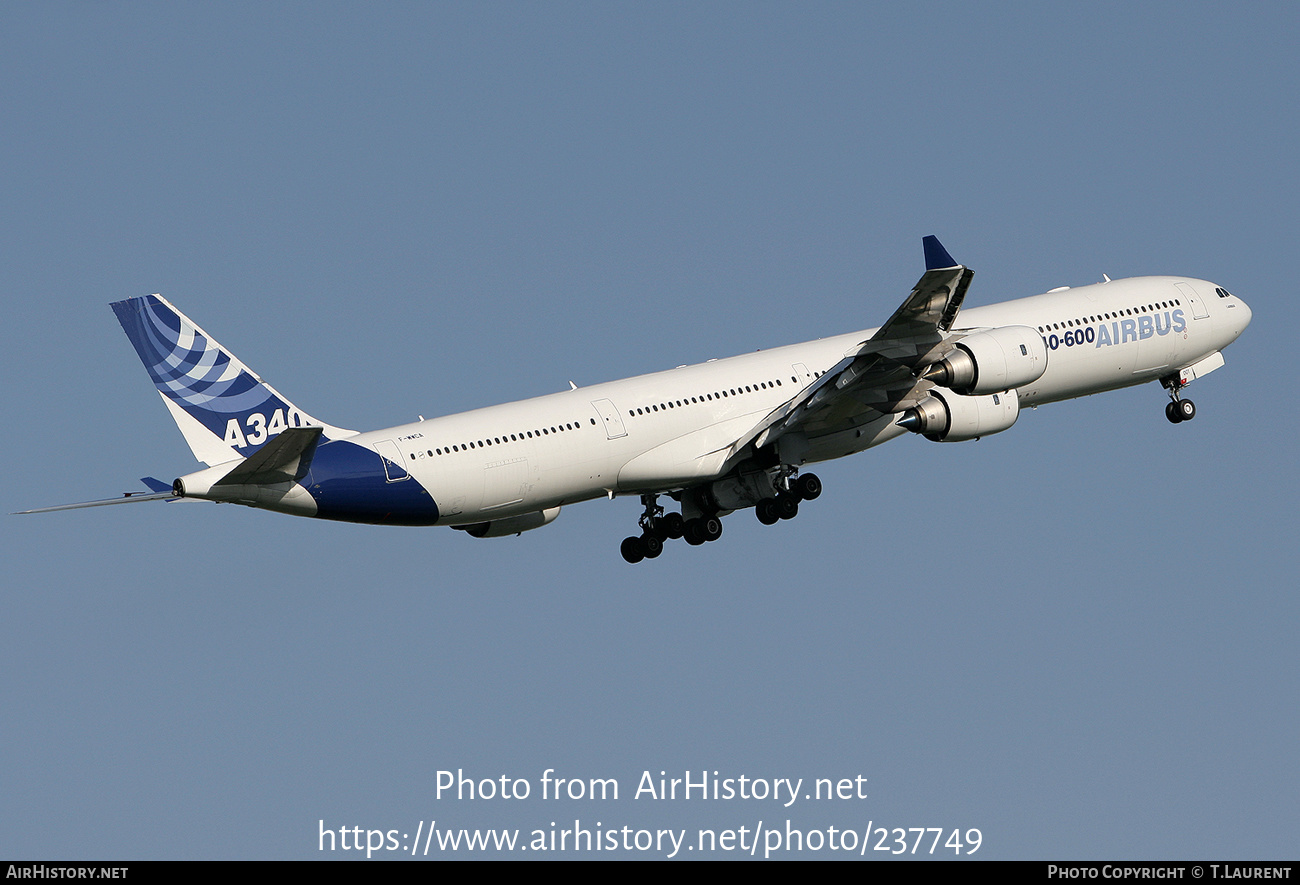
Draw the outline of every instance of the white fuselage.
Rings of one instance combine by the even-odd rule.
[[[864,343],[876,330],[868,330],[708,362],[361,434],[349,441],[400,457],[403,468],[436,498],[440,525],[462,525],[534,512],[607,495],[663,491],[707,482],[725,472],[730,447],[767,415]],[[1023,407],[1145,383],[1198,363],[1234,341],[1251,319],[1245,303],[1206,281],[1173,277],[1142,277],[1054,291],[1041,295],[961,311],[954,331],[1024,324],[1040,331],[1048,348],[1048,366],[1041,378],[1017,391]],[[816,462],[860,451],[906,433],[889,415],[811,441],[803,461]]]

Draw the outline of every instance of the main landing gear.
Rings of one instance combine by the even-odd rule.
[[[808,473],[793,478],[787,477],[775,497],[764,498],[756,506],[756,516],[763,525],[772,525],[783,519],[791,519],[798,515],[800,501],[809,501],[818,497],[822,491],[821,480],[814,474]]]
[[[643,533],[623,539],[620,548],[621,555],[628,563],[637,563],[645,559],[653,559],[662,554],[666,540],[685,539],[688,545],[697,546],[720,539],[723,532],[722,518],[715,512],[702,512],[697,500],[683,498],[684,511],[699,514],[689,518],[678,512],[667,513],[657,502],[657,494],[642,495],[645,510],[637,521]],[[768,482],[764,481],[765,487],[776,492],[774,496],[765,497],[754,504],[759,521],[769,526],[783,519],[791,519],[798,515],[800,501],[811,501],[822,493],[822,483],[816,475],[810,473],[797,476],[791,471]],[[709,507],[743,507],[751,504],[714,501]],[[721,512],[730,513],[730,508]]]
[[[679,513],[665,513],[664,508],[657,504],[657,495],[650,494],[641,496],[645,509],[638,522],[643,534],[625,538],[620,547],[621,554],[627,562],[634,563],[658,557],[663,551],[664,541],[686,537],[689,543],[701,543],[721,537],[721,520],[714,516],[711,521],[716,523],[716,534],[703,540],[693,541],[692,538],[698,536],[700,520],[687,520]]]
[[[1179,375],[1173,375],[1161,379],[1161,383],[1168,391],[1172,401],[1166,405],[1165,412],[1167,418],[1170,422],[1175,424],[1193,419],[1196,414],[1196,408],[1194,402],[1180,398],[1180,390],[1186,384]]]

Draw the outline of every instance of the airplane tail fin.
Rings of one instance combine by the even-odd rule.
[[[211,466],[249,457],[284,430],[299,427],[322,427],[322,439],[344,438],[357,432],[326,425],[297,408],[159,294],[113,302],[112,308],[196,458]]]

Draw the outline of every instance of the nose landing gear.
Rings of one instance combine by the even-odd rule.
[[[1172,375],[1161,379],[1161,383],[1168,391],[1172,401],[1166,405],[1165,411],[1166,417],[1170,422],[1175,424],[1193,419],[1196,414],[1196,408],[1194,402],[1180,398],[1180,390],[1186,383],[1180,375]]]

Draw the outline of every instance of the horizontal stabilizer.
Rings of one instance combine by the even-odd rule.
[[[214,485],[265,485],[295,481],[306,476],[323,430],[321,427],[288,428],[273,438],[255,453],[241,462]]]
[[[145,493],[127,493],[120,497],[88,502],[60,505],[17,512],[16,515],[42,513],[137,502],[164,500],[178,500],[168,487],[167,492]]]

